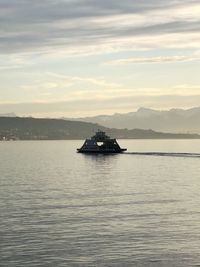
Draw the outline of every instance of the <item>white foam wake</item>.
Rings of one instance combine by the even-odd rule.
[[[184,153],[168,152],[126,152],[123,154],[133,155],[154,156],[159,156],[176,157],[183,157],[196,158],[200,158],[200,153]]]

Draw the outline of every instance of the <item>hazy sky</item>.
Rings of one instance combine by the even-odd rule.
[[[20,115],[47,116],[51,117],[70,116],[75,117],[100,114],[111,114],[115,112],[126,112],[133,111],[140,107],[147,107],[159,109],[166,109],[176,107],[187,108],[200,105],[200,0],[70,0],[0,0],[0,113],[14,112]]]

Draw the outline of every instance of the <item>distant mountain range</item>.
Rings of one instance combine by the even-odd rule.
[[[186,110],[182,109],[178,109],[164,110],[162,111],[144,108],[139,108],[136,112],[132,112],[123,114],[117,113],[113,115],[101,115],[93,117],[88,117],[75,119],[75,120],[87,122],[97,123],[106,127],[122,129],[123,128],[132,129],[136,128],[143,129],[152,129],[155,131],[167,132],[176,133],[200,133],[200,106],[195,108],[188,109]]]
[[[0,140],[55,140],[78,139],[84,139],[89,137],[93,135],[99,129],[105,132],[112,137],[118,138],[131,139],[183,139],[183,138],[187,139],[191,138],[200,139],[200,135],[192,134],[175,134],[156,132],[151,130],[133,129],[132,130],[124,129],[107,128],[98,124],[76,121],[68,121],[60,119],[42,119],[13,117],[0,117]]]

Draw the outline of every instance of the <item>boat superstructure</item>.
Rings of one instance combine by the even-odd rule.
[[[84,143],[81,148],[77,149],[77,152],[82,153],[103,153],[101,154],[108,153],[121,153],[127,150],[128,149],[122,148],[120,147],[116,140],[117,139],[113,139],[106,135],[106,133],[102,131],[97,131],[96,134],[89,139],[86,139]]]

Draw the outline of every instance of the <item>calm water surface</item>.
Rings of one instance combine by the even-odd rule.
[[[200,153],[200,140],[177,141],[173,140],[151,141],[121,140],[119,144],[128,148],[130,154],[89,156],[75,153],[76,148],[81,145],[83,141],[64,141],[0,142],[0,266],[12,267],[55,266],[81,266],[85,267],[96,266],[137,266],[170,266],[181,267],[200,266],[200,156],[174,156],[169,153]],[[134,155],[130,152],[161,152],[170,154]]]

